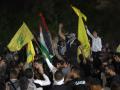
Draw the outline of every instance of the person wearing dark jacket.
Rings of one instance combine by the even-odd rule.
[[[71,73],[70,71],[68,78],[66,80],[66,84],[64,85],[67,85],[71,87],[72,89],[73,90],[88,90],[88,88],[85,80],[81,78],[80,71],[80,69],[76,67],[72,67],[71,69]]]
[[[72,90],[70,86],[69,88],[69,86],[64,84],[64,75],[62,71],[63,70],[57,70],[54,75],[54,79],[53,77],[54,81],[54,82],[50,89],[51,90]]]

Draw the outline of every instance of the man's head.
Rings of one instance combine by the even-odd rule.
[[[63,68],[66,68],[70,66],[70,63],[68,61],[64,61],[63,66]]]
[[[120,90],[120,80],[116,80],[118,81],[113,81],[110,87],[111,87],[111,90]]]
[[[114,55],[114,59],[116,62],[120,62],[120,53],[115,53]]]
[[[58,69],[60,69],[64,68],[64,61],[62,60],[60,60],[56,57],[53,58],[53,62],[54,66]]]
[[[57,70],[59,71],[56,71],[54,75],[54,79],[57,81],[60,81],[64,79],[64,75],[62,71],[61,70]]]
[[[94,31],[93,34],[93,35],[96,39],[98,36],[96,31]]]
[[[63,66],[64,62],[60,61],[59,60],[56,64],[57,69],[59,69],[63,68]]]
[[[17,79],[18,75],[18,73],[16,69],[12,69],[11,71],[10,69],[10,79]]]
[[[106,73],[111,76],[112,76],[116,75],[115,68],[113,65],[108,65],[106,68]]]
[[[89,81],[90,85],[90,90],[102,90],[102,87],[101,82],[98,78],[94,78],[90,77],[90,83]]]
[[[80,76],[80,69],[77,67],[72,67],[70,72],[70,76],[73,78],[79,78]]]
[[[2,58],[0,58],[0,67],[6,66],[5,65],[5,60]]]
[[[29,69],[26,69],[24,73],[25,75],[28,79],[32,79],[34,75],[34,73],[32,69],[31,68],[27,68]]]

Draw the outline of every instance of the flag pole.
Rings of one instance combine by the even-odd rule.
[[[38,47],[41,51],[40,46],[40,45],[37,39],[37,37],[35,33],[36,32],[33,32],[34,38],[33,39],[35,43]]]
[[[40,45],[35,36],[34,39],[33,39],[40,50],[41,50]]]

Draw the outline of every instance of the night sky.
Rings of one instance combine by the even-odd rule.
[[[32,31],[33,32],[34,32],[33,29],[37,29],[37,22],[39,18],[36,18],[38,13],[41,12],[45,15],[47,21],[51,32],[57,32],[52,30],[54,28],[56,29],[58,23],[55,23],[61,21],[65,23],[66,29],[67,30],[73,31],[77,29],[77,19],[75,15],[70,7],[70,4],[72,4],[81,9],[81,11],[85,13],[88,18],[88,22],[87,23],[90,29],[93,30],[97,30],[100,34],[102,38],[108,42],[116,43],[120,43],[119,41],[120,35],[119,36],[120,32],[120,1],[118,0],[0,0],[0,42],[6,46],[9,41],[18,29],[24,20],[26,22]]]

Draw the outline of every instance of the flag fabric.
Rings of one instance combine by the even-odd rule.
[[[40,47],[41,51],[45,58],[48,58],[50,61],[51,59],[48,48],[47,48],[43,35],[42,29],[41,25],[39,25],[40,33]]]
[[[78,40],[80,41],[82,48],[82,54],[84,55],[85,58],[88,58],[90,56],[90,44],[89,44],[89,41],[87,36],[86,30],[85,30],[85,26],[84,25],[83,19],[86,21],[87,20],[87,17],[80,10],[73,6],[72,6],[72,8],[74,11],[77,14],[78,17]],[[81,53],[78,47],[78,55]],[[82,19],[82,18],[84,18]]]
[[[30,63],[34,61],[35,52],[32,41],[31,40],[28,44],[27,49],[27,63]]]
[[[50,54],[53,54],[52,42],[52,38],[49,30],[46,22],[45,18],[41,12],[40,15],[42,23],[43,29],[46,29],[44,30],[43,31],[43,36],[47,47]]]
[[[48,51],[41,42],[40,44],[40,49],[44,57],[44,58],[48,58],[50,61],[51,59],[50,55]]]
[[[7,47],[8,47],[8,49],[12,52],[22,50],[20,49],[34,38],[34,37],[25,23],[23,23],[19,30],[18,30],[10,42]]]
[[[39,25],[40,35],[40,43],[45,47],[48,52],[49,52],[48,48],[47,47],[43,36],[42,27],[43,26]]]
[[[120,53],[120,45],[119,45],[116,50],[117,53]]]

